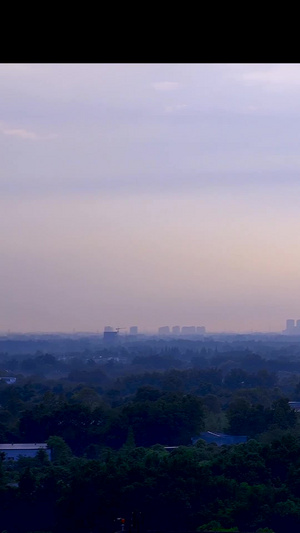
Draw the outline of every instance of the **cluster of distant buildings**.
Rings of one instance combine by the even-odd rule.
[[[203,326],[181,326],[177,325],[170,328],[170,326],[162,326],[158,328],[158,336],[181,336],[204,335],[206,332],[206,328]],[[120,330],[126,330],[126,337],[129,341],[137,338],[139,334],[138,327],[136,326],[131,326],[128,334],[127,328],[122,328],[120,327],[114,328],[110,326],[105,326],[103,334],[103,342],[111,343],[117,340]]]
[[[124,329],[128,329],[126,328],[122,328],[120,327],[114,328],[110,326],[106,326],[104,329],[103,338],[104,342],[106,342],[110,343],[115,341],[116,340],[120,330]],[[131,326],[129,329],[129,339],[135,339],[138,334],[138,327],[136,326]]]
[[[300,319],[298,319],[295,323],[295,320],[293,319],[287,319],[286,322],[286,328],[283,332],[284,334],[291,335],[300,335]]]
[[[204,335],[206,332],[206,328],[203,326],[185,326],[181,327],[177,325],[178,326],[173,326],[170,330],[170,326],[163,326],[158,328],[158,335]]]

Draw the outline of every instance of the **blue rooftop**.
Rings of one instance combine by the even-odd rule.
[[[226,444],[227,445],[238,444],[247,442],[248,437],[246,436],[228,435],[226,434],[207,431],[200,434],[199,436],[192,438],[192,444],[195,444],[198,440],[202,439],[207,443],[215,443],[218,445],[222,445]]]

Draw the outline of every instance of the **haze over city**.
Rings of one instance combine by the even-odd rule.
[[[208,331],[283,331],[287,317],[300,318],[300,257],[299,206],[300,178],[300,64],[0,64],[0,210],[1,214],[0,331],[98,331],[110,324],[114,327],[137,325],[139,329],[155,330],[163,324],[204,325]]]

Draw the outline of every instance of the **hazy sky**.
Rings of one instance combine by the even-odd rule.
[[[208,331],[281,331],[287,318],[300,318],[300,64],[0,64],[0,211],[1,215],[0,308],[0,331],[41,331],[102,330],[104,326],[154,328],[163,325],[205,325]]]

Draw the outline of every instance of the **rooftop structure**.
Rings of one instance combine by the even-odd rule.
[[[3,381],[7,383],[8,384],[12,384],[16,382],[16,377],[6,376],[0,376],[0,381]]]
[[[295,410],[296,412],[300,412],[300,401],[290,401],[288,402],[290,407],[290,408]]]
[[[21,457],[31,457],[31,458],[35,457],[39,450],[44,450],[47,454],[50,460],[51,452],[46,443],[11,443],[9,444],[5,443],[0,445],[0,452],[5,452],[5,459],[10,459],[17,460]]]
[[[248,437],[239,435],[229,435],[221,433],[217,433],[208,431],[200,434],[199,436],[192,438],[192,444],[196,444],[197,441],[201,439],[208,443],[214,443],[218,445],[227,445],[238,444],[247,442]]]

